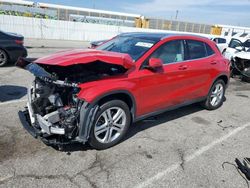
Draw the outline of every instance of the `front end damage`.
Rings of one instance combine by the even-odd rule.
[[[98,106],[94,104],[90,104],[87,102],[78,98],[78,94],[81,89],[77,86],[81,83],[98,80],[104,77],[120,74],[126,71],[124,67],[117,65],[104,63],[100,61],[97,61],[85,64],[74,64],[67,66],[63,66],[42,64],[24,59],[20,59],[16,65],[32,73],[36,77],[32,85],[28,91],[28,99],[27,106],[24,111],[19,111],[19,117],[23,126],[33,137],[42,139],[40,140],[49,145],[62,145],[77,142],[83,143],[87,142],[91,126],[93,123],[95,114],[98,110]]]
[[[231,61],[231,76],[240,75],[242,80],[245,81],[250,82],[250,56],[249,58],[245,58],[240,56],[235,56],[233,59],[232,63]]]

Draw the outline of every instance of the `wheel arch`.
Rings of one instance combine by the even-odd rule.
[[[220,79],[224,81],[225,85],[228,85],[229,79],[227,75],[221,74],[223,75],[218,76],[214,81],[213,83],[214,83],[218,80]]]
[[[129,91],[125,90],[118,90],[114,91],[108,92],[96,98],[92,103],[94,105],[99,105],[99,106],[110,100],[116,99],[121,100],[127,104],[129,108],[131,113],[132,121],[135,119],[136,115],[136,102],[134,97]]]
[[[225,74],[221,74],[217,76],[212,82],[209,88],[207,95],[207,97],[212,87],[216,81],[221,79],[222,80],[223,80],[227,88],[229,81],[229,77]]]
[[[10,62],[11,59],[8,51],[5,49],[1,47],[0,46],[0,50],[3,50],[6,54],[7,56],[7,58]]]

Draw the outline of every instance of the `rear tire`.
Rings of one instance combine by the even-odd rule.
[[[4,50],[0,49],[0,67],[2,67],[6,65],[7,63],[8,65],[8,56],[6,52]]]
[[[223,80],[219,79],[213,85],[210,90],[206,100],[205,101],[201,103],[203,107],[207,109],[208,110],[213,110],[217,109],[222,106],[223,102],[224,102],[225,90],[226,89],[225,82]]]
[[[125,135],[130,125],[131,121],[131,116],[130,111],[128,105],[124,102],[120,100],[113,100],[107,102],[100,106],[100,110],[97,112],[93,125],[92,124],[89,140],[89,144],[94,148],[100,150],[106,149],[115,145],[120,142]]]

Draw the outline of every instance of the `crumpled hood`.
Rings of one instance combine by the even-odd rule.
[[[93,62],[100,61],[111,64],[120,65],[127,69],[129,69],[134,66],[134,63],[131,57],[127,54],[119,53],[115,52],[103,51],[92,49],[74,49],[76,50],[63,51],[52,55],[37,59],[35,63],[41,64],[52,65],[63,66],[67,66],[77,64],[87,64]]]
[[[250,60],[250,52],[242,52],[244,51],[240,52],[234,54],[234,59],[236,57],[242,59]]]

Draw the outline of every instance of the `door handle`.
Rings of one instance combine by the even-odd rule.
[[[211,61],[210,64],[212,65],[216,65],[217,63],[217,61],[213,60],[215,61]]]
[[[185,70],[189,67],[186,65],[181,65],[181,67],[180,65],[178,69],[181,70]]]

